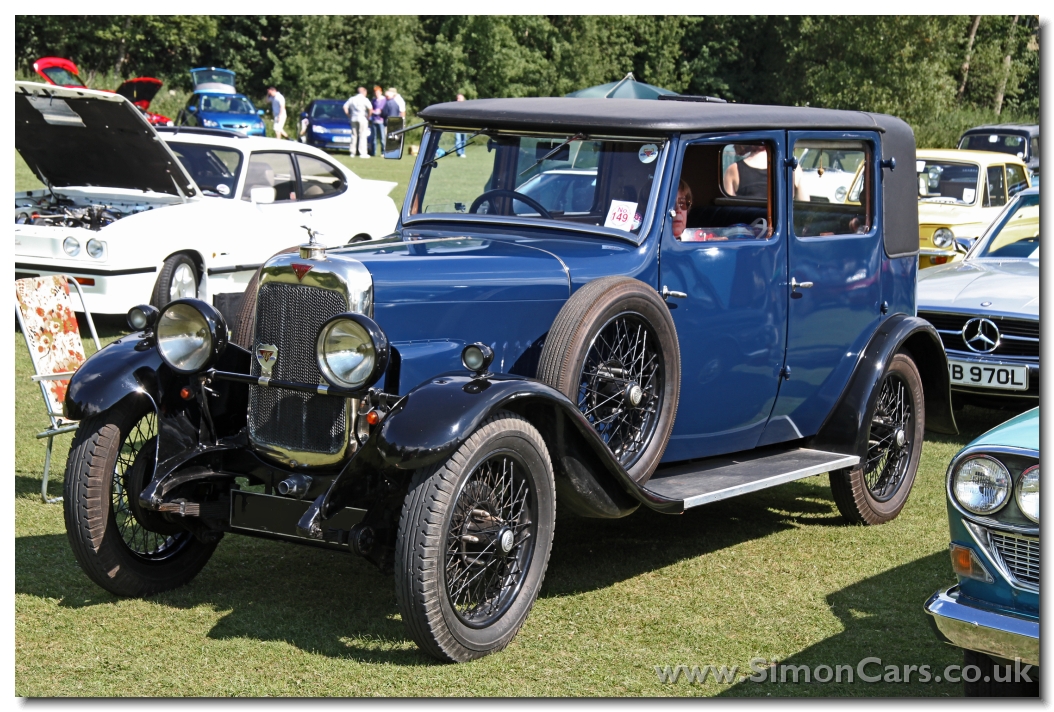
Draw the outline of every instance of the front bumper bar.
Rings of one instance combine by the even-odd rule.
[[[953,585],[932,595],[925,605],[925,611],[931,615],[939,637],[952,645],[1009,660],[1017,658],[1028,664],[1039,665],[1040,654],[1039,633],[1039,621],[991,611],[972,606],[960,600],[959,585]]]

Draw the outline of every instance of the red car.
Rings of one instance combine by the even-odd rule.
[[[150,124],[164,126],[171,126],[175,123],[168,117],[148,111],[150,103],[162,86],[162,80],[150,77],[139,77],[124,81],[115,92],[126,97],[144,113]],[[79,76],[78,67],[68,59],[56,57],[44,57],[34,62],[32,69],[48,83],[59,86],[77,88],[87,88]]]

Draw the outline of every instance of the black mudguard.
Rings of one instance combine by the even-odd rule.
[[[160,399],[159,371],[164,365],[154,345],[153,339],[142,332],[126,336],[106,346],[86,360],[71,378],[64,402],[64,415],[71,420],[81,420],[108,410],[127,397],[134,395],[149,395],[156,404]]]
[[[326,492],[317,499],[301,521],[300,528],[307,535],[321,536],[321,522],[350,503],[356,480],[372,469],[407,478],[415,471],[444,461],[492,414],[504,410],[520,414],[540,430],[553,460],[559,504],[580,515],[612,519],[630,514],[642,503],[658,511],[681,512],[681,502],[658,497],[636,485],[576,406],[565,395],[538,381],[514,375],[490,374],[478,378],[459,371],[438,376],[414,389],[398,402]]]
[[[869,428],[867,418],[879,393],[878,385],[894,355],[905,351],[913,359],[922,379],[926,414],[925,429],[955,435],[958,431],[951,405],[950,379],[944,347],[934,327],[923,319],[905,314],[895,314],[886,319],[879,327],[860,356],[854,372],[839,401],[810,443],[811,447],[842,453],[859,455],[866,462]]]

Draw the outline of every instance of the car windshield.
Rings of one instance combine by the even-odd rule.
[[[237,150],[205,145],[170,141],[169,146],[205,195],[213,197],[234,198],[243,155]]]
[[[312,108],[310,114],[310,118],[315,119],[322,119],[347,121],[348,117],[344,114],[342,102],[315,103]]]
[[[232,95],[219,95],[217,96],[206,96],[202,97],[201,106],[201,111],[206,112],[221,113],[244,114],[255,114],[255,108],[248,100],[243,97]]]
[[[56,84],[62,86],[83,87],[84,85],[77,75],[63,68],[55,66],[46,68],[41,71],[52,81]]]
[[[916,163],[916,172],[918,176],[918,194],[919,200],[971,205],[976,202],[978,195],[978,187],[979,167],[975,164],[961,163],[952,161],[940,160],[918,159]]]
[[[962,137],[958,149],[999,152],[1015,156],[1024,160],[1027,152],[1027,139],[1021,135],[1004,133],[987,133],[983,134],[974,134]]]
[[[1021,195],[1017,198],[977,246],[970,258],[1011,259],[1039,259],[1039,194]]]
[[[542,219],[637,235],[647,221],[657,165],[664,145],[661,140],[604,138],[598,139],[578,135],[546,136],[527,134],[461,132],[434,130],[429,133],[424,162],[408,208],[410,216],[451,216],[472,214],[484,217]]]

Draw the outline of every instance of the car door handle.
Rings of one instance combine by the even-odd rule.
[[[811,281],[802,282],[798,282],[793,276],[790,284],[792,292],[798,289],[808,289],[813,287],[814,283]]]
[[[667,286],[664,285],[662,288],[661,294],[664,300],[671,298],[686,299],[688,295],[684,292],[669,290]]]

